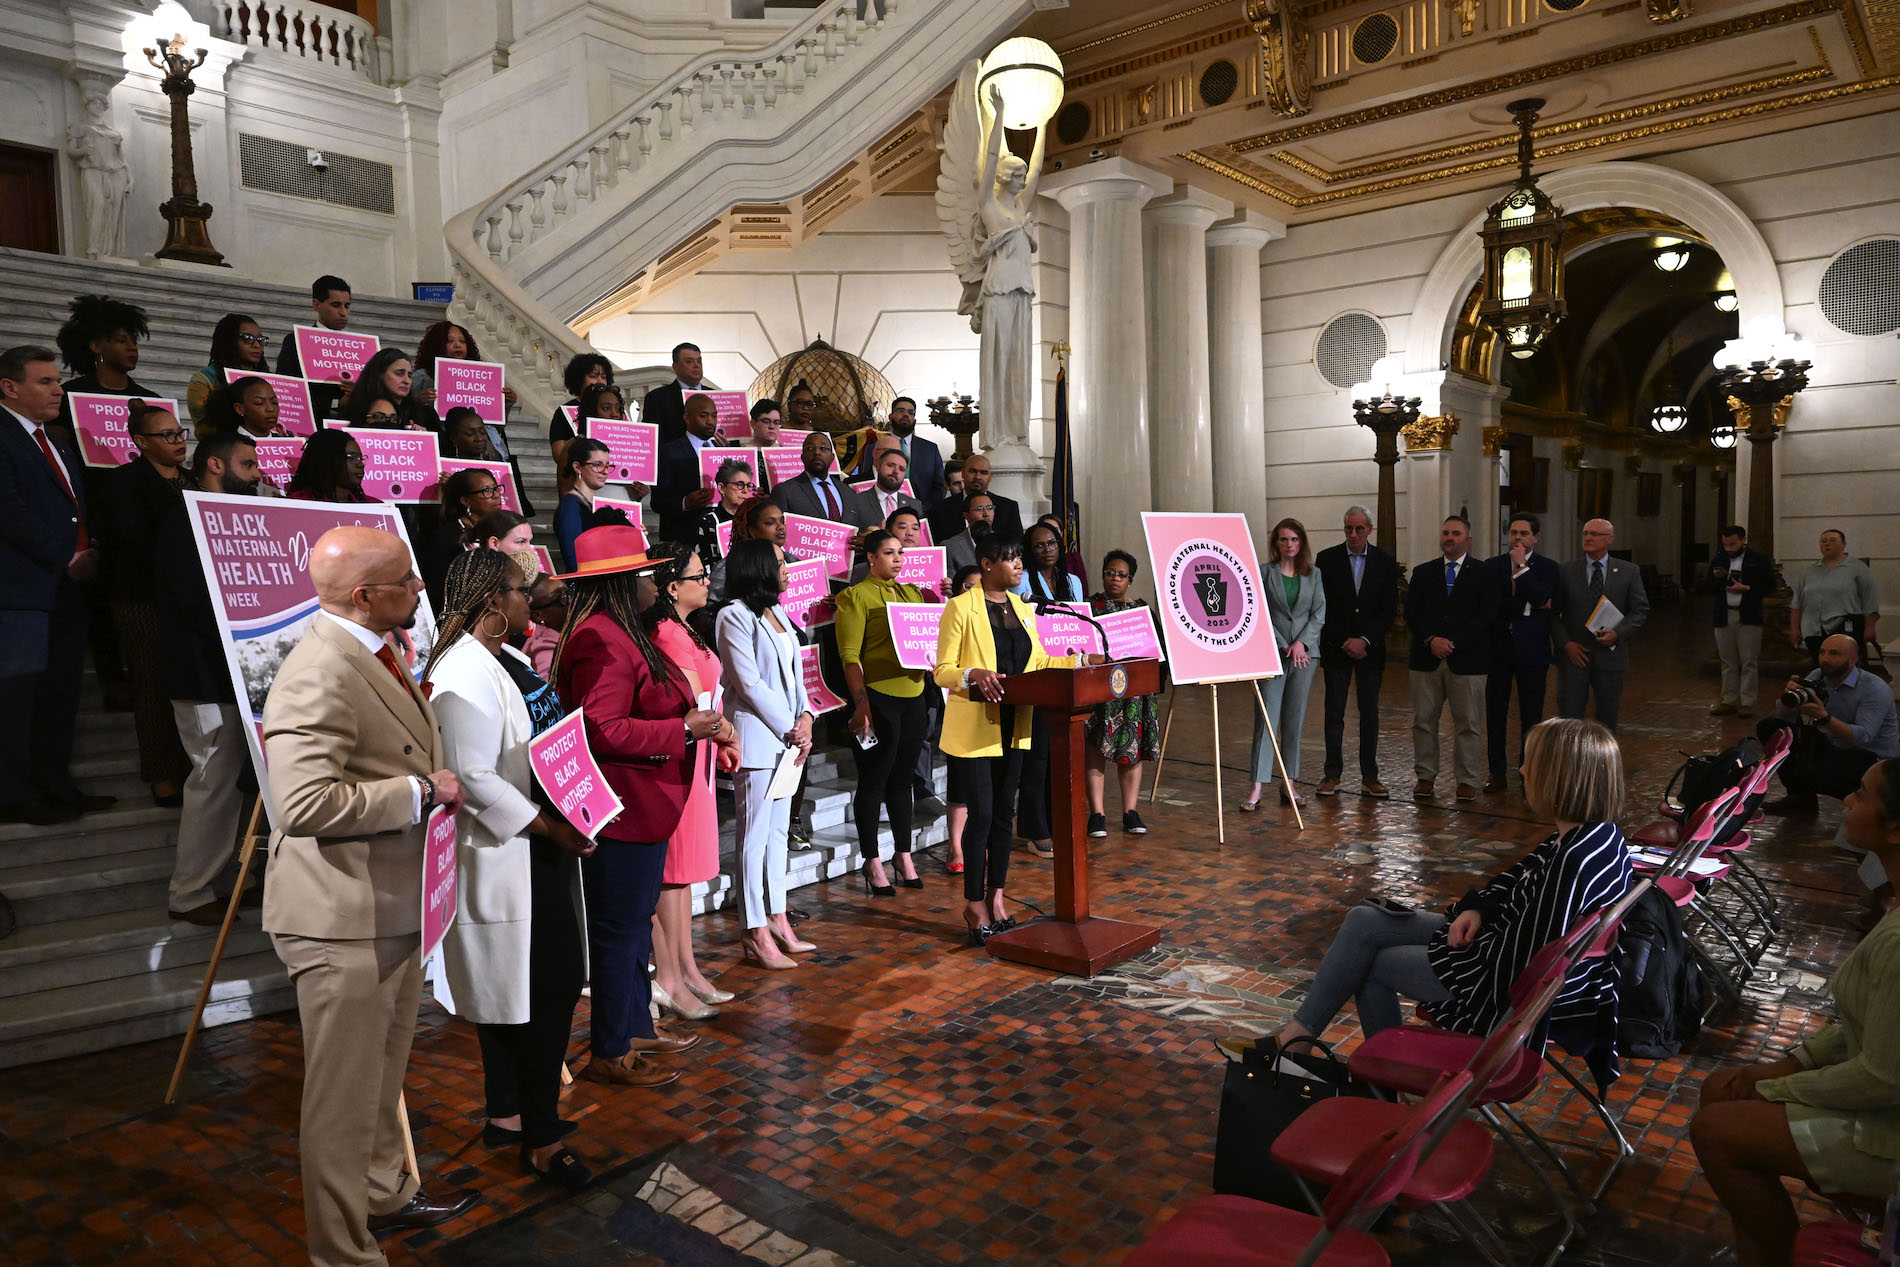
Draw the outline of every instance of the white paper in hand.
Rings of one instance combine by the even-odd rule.
[[[766,793],[766,800],[771,801],[784,800],[796,792],[802,773],[802,766],[799,760],[799,748],[795,745],[787,747],[779,759]]]
[[[1593,634],[1599,634],[1608,629],[1614,629],[1623,620],[1623,613],[1606,597],[1600,600],[1586,622],[1586,628]]]

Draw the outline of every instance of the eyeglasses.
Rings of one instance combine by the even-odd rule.
[[[353,466],[365,466],[365,457],[359,452],[346,454],[346,461]]]
[[[176,428],[163,431],[136,433],[138,438],[149,438],[162,440],[168,443],[178,443],[185,439],[186,433],[181,429]]]
[[[238,340],[256,347],[263,347],[270,342],[269,338],[261,334],[238,334]]]
[[[371,425],[386,425],[398,421],[398,414],[385,412],[366,413],[364,423]]]
[[[469,495],[485,499],[500,498],[503,494],[502,490],[498,484],[491,485],[469,491]]]
[[[360,583],[359,588],[368,588],[394,586],[407,587],[416,583],[420,580],[415,571],[411,569],[405,573],[403,577],[392,581]]]
[[[709,574],[703,569],[695,573],[683,574],[675,580],[680,583],[693,582],[705,582],[709,580]]]
[[[608,471],[612,469],[612,462],[606,460],[595,462],[586,462],[581,464],[585,469],[603,472]]]
[[[1132,580],[1132,575],[1130,572],[1117,570],[1115,571],[1106,571],[1103,573],[1104,579],[1109,579]]]
[[[753,490],[756,486],[750,481],[734,480],[729,482],[724,486],[737,491],[748,492]]]

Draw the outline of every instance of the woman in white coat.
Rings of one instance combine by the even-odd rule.
[[[558,1119],[561,1072],[586,966],[579,862],[594,846],[541,800],[529,764],[530,739],[562,718],[560,699],[506,640],[528,628],[528,587],[519,565],[498,551],[474,550],[456,556],[445,577],[442,623],[423,677],[443,736],[447,765],[457,773],[468,796],[458,816],[457,915],[442,944],[443,966],[456,1012],[475,1023],[483,1057],[487,1111],[484,1144],[498,1148],[520,1143],[521,1166],[542,1180],[576,1191],[592,1181],[590,1169],[561,1143],[575,1125]]]
[[[785,952],[817,949],[796,936],[786,914],[786,861],[792,797],[770,800],[765,797],[783,754],[796,747],[800,764],[810,753],[813,716],[808,709],[796,629],[778,601],[786,578],[780,549],[768,540],[736,540],[724,566],[727,603],[717,618],[716,637],[725,685],[724,707],[739,735],[740,767],[733,775],[736,838],[738,842],[745,925],[744,952],[747,961],[776,970],[799,966]]]

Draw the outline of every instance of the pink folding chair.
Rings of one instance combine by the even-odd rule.
[[[1199,1198],[1175,1214],[1124,1260],[1127,1267],[1390,1267],[1386,1250],[1364,1230],[1398,1195],[1465,1110],[1473,1084],[1469,1073],[1447,1078],[1389,1130],[1365,1139],[1316,1215],[1238,1196],[1222,1195]]]
[[[1651,874],[1657,886],[1678,908],[1696,914],[1704,927],[1714,931],[1727,945],[1734,958],[1734,970],[1724,968],[1697,937],[1687,938],[1688,948],[1715,983],[1719,993],[1731,1003],[1740,1003],[1742,988],[1754,972],[1759,956],[1751,953],[1737,933],[1703,897],[1699,885],[1726,876],[1728,867],[1718,859],[1704,860],[1707,847],[1742,795],[1742,786],[1729,789],[1700,808],[1684,824],[1684,834],[1673,850],[1659,861],[1655,855],[1632,854],[1632,864],[1638,872]]]

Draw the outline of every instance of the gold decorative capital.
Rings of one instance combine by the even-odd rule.
[[[1454,414],[1449,413],[1439,416],[1421,416],[1400,429],[1406,440],[1408,452],[1433,451],[1444,451],[1452,448],[1452,440],[1459,429],[1459,421]]]
[[[1561,460],[1563,469],[1569,471],[1581,470],[1585,447],[1583,440],[1579,437],[1565,439],[1562,447]]]
[[[1501,455],[1502,449],[1502,442],[1507,432],[1502,425],[1483,427],[1481,434],[1482,455],[1486,457],[1497,457]]]
[[[1259,40],[1260,47],[1263,93],[1274,112],[1289,119],[1307,114],[1311,107],[1311,68],[1309,62],[1310,35],[1290,0],[1244,0],[1244,14]]]
[[[1645,0],[1645,11],[1650,23],[1659,25],[1673,23],[1685,19],[1691,15],[1691,0]]]
[[[1760,408],[1770,408],[1772,425],[1776,436],[1785,429],[1791,413],[1794,397],[1790,395],[1774,401],[1771,405],[1752,406],[1733,396],[1726,397],[1726,403],[1734,419],[1734,425],[1738,434],[1744,434],[1752,430],[1755,418],[1755,411]]]
[[[1447,0],[1447,7],[1454,15],[1458,23],[1461,36],[1469,38],[1474,32],[1478,16],[1482,9],[1482,0]]]

